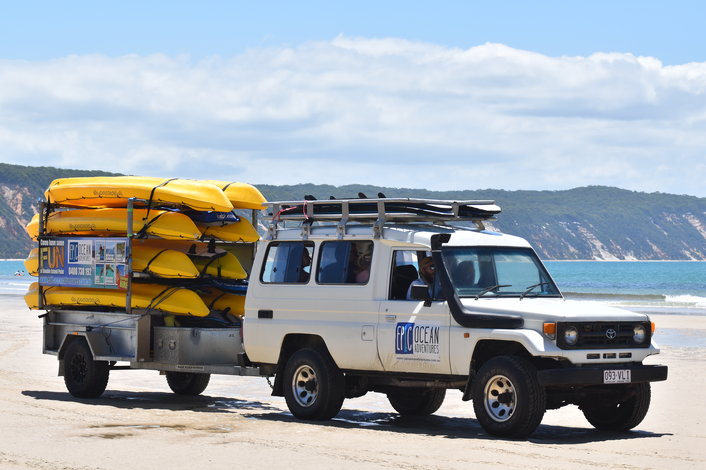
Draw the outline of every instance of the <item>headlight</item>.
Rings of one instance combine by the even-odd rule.
[[[564,340],[567,345],[571,346],[575,345],[578,341],[578,331],[575,327],[571,326],[567,328],[566,328],[564,332]]]
[[[644,326],[640,325],[634,327],[633,333],[633,339],[635,343],[640,344],[644,342],[646,338],[646,330]]]

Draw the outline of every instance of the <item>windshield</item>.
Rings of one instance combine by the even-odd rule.
[[[518,296],[522,297],[539,296],[560,296],[560,292],[539,260],[534,251],[528,248],[488,247],[444,247],[442,251],[444,262],[450,275],[451,281],[459,297],[504,296]]]

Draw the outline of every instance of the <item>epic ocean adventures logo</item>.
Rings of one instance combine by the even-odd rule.
[[[401,354],[428,355],[439,356],[439,349],[440,327],[428,325],[417,325],[414,323],[405,322],[403,323],[397,323],[396,327],[395,342],[395,354]]]

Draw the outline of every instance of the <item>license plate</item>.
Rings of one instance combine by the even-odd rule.
[[[604,376],[603,383],[608,384],[627,383],[631,383],[631,370],[627,369],[623,370],[604,370]]]

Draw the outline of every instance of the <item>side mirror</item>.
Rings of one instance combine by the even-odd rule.
[[[429,289],[427,285],[413,285],[411,288],[411,295],[412,299],[425,301],[429,299]]]

